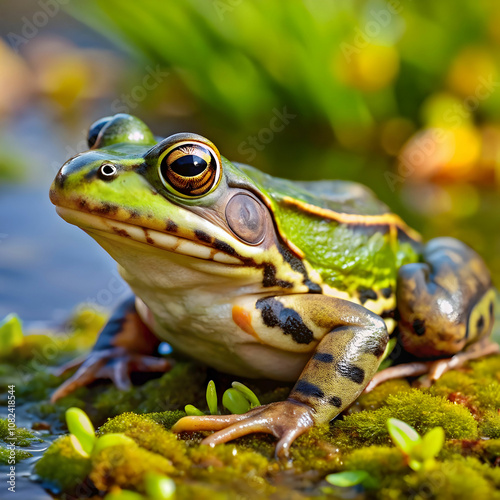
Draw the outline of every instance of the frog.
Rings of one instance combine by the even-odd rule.
[[[295,383],[287,399],[256,407],[243,414],[184,416],[172,427],[173,432],[213,431],[201,443],[213,446],[253,433],[267,433],[277,437],[276,457],[286,458],[295,439],[312,427],[330,422],[347,409],[362,394],[388,379],[417,376],[421,385],[430,385],[449,370],[478,357],[498,352],[498,345],[490,339],[494,319],[495,293],[488,268],[480,256],[467,245],[451,237],[434,238],[424,244],[421,235],[388,209],[368,187],[347,180],[295,181],[274,177],[246,164],[228,161],[211,141],[195,133],[178,133],[165,138],[155,137],[146,124],[132,115],[122,113],[97,120],[88,131],[88,150],[69,159],[57,173],[50,190],[50,198],[61,218],[85,231],[118,263],[118,270],[133,292],[109,319],[90,354],[61,368],[61,373],[73,373],[51,396],[54,401],[98,379],[109,379],[120,389],[130,388],[132,372],[167,372],[175,361],[157,354],[160,343],[165,342],[178,352],[222,372],[242,377]],[[400,349],[402,361],[379,371],[381,362],[387,355],[393,337]]]

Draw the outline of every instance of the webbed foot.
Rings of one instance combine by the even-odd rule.
[[[58,387],[51,397],[52,403],[81,387],[85,386],[98,379],[110,379],[118,389],[126,390],[131,386],[130,373],[135,372],[165,372],[172,368],[172,362],[166,359],[132,352],[122,347],[112,347],[92,352],[83,359],[72,361],[60,368],[56,374],[60,376],[74,368],[78,367],[76,373]]]
[[[224,443],[242,436],[257,432],[268,433],[278,438],[275,455],[280,459],[287,459],[289,455],[289,449],[294,440],[314,425],[313,416],[313,411],[308,405],[290,399],[257,407],[244,414],[236,415],[189,416],[181,419],[173,426],[172,431],[177,433],[188,431],[217,431],[203,440],[202,444],[213,446]]]

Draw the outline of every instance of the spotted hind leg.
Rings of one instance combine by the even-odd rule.
[[[418,358],[426,358],[432,361],[415,361],[411,363],[391,367],[377,374],[366,389],[370,390],[383,381],[403,376],[427,375],[420,381],[425,385],[429,385],[450,369],[459,367],[469,360],[498,351],[498,345],[489,340],[494,320],[495,291],[492,287],[490,274],[486,266],[477,253],[461,242],[452,238],[436,238],[427,244],[424,253],[424,263],[408,264],[400,269],[397,287],[397,306],[400,319],[398,324],[401,343],[406,351]]]

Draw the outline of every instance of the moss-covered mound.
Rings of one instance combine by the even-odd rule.
[[[98,495],[113,500],[160,498],[154,491],[162,484],[164,494],[170,487],[176,490],[163,498],[191,499],[268,498],[351,498],[361,494],[368,498],[437,498],[441,499],[500,498],[500,354],[472,362],[461,370],[448,372],[430,389],[412,388],[407,380],[388,381],[359,399],[346,414],[328,425],[318,426],[296,440],[291,449],[291,463],[282,465],[274,459],[274,437],[267,435],[250,435],[213,448],[200,445],[204,433],[174,435],[170,429],[184,414],[185,404],[193,404],[204,411],[208,411],[205,395],[208,380],[214,379],[219,395],[230,386],[233,378],[207,369],[197,364],[179,359],[172,371],[156,378],[138,380],[131,390],[120,392],[105,382],[82,389],[54,404],[48,402],[49,393],[64,379],[50,373],[50,367],[72,357],[78,350],[74,345],[89,346],[101,322],[100,315],[88,316],[86,325],[73,328],[75,339],[69,334],[57,355],[30,372],[22,372],[23,388],[18,391],[18,402],[31,416],[33,424],[46,426],[53,433],[65,433],[64,412],[70,406],[83,407],[97,428],[97,437],[109,434],[123,434],[132,440],[104,448],[85,456],[78,452],[67,433],[55,440],[35,466],[35,472],[45,486],[60,495],[69,494],[78,499]],[[396,418],[413,426],[421,435],[438,426],[444,429],[445,442],[436,459],[432,460],[421,470],[412,470],[407,455],[394,445],[388,433],[387,422],[388,418]],[[283,384],[251,381],[243,381],[256,393],[262,404],[285,398],[290,387]],[[333,486],[325,480],[326,475],[343,471],[366,471],[371,481],[349,487]],[[48,334],[37,340],[39,346],[31,351],[25,345],[16,347],[14,354],[28,361],[44,346],[60,342]],[[0,382],[8,380],[1,375],[12,371],[16,362],[11,358],[0,363]],[[28,430],[17,430],[18,446],[30,443],[34,436]],[[0,420],[0,440],[4,436],[6,421]],[[0,461],[4,453],[0,447]]]

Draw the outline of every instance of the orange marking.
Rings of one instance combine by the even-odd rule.
[[[234,322],[244,331],[259,340],[259,338],[252,325],[251,313],[247,310],[241,306],[235,305],[232,309],[232,317]]]
[[[398,227],[402,230],[411,238],[417,241],[421,241],[421,235],[405,224],[403,220],[397,215],[392,213],[388,213],[377,215],[363,215],[343,213],[336,212],[332,210],[319,207],[307,203],[284,195],[283,202],[289,205],[295,206],[303,211],[340,222],[340,223],[368,225],[385,224]]]

